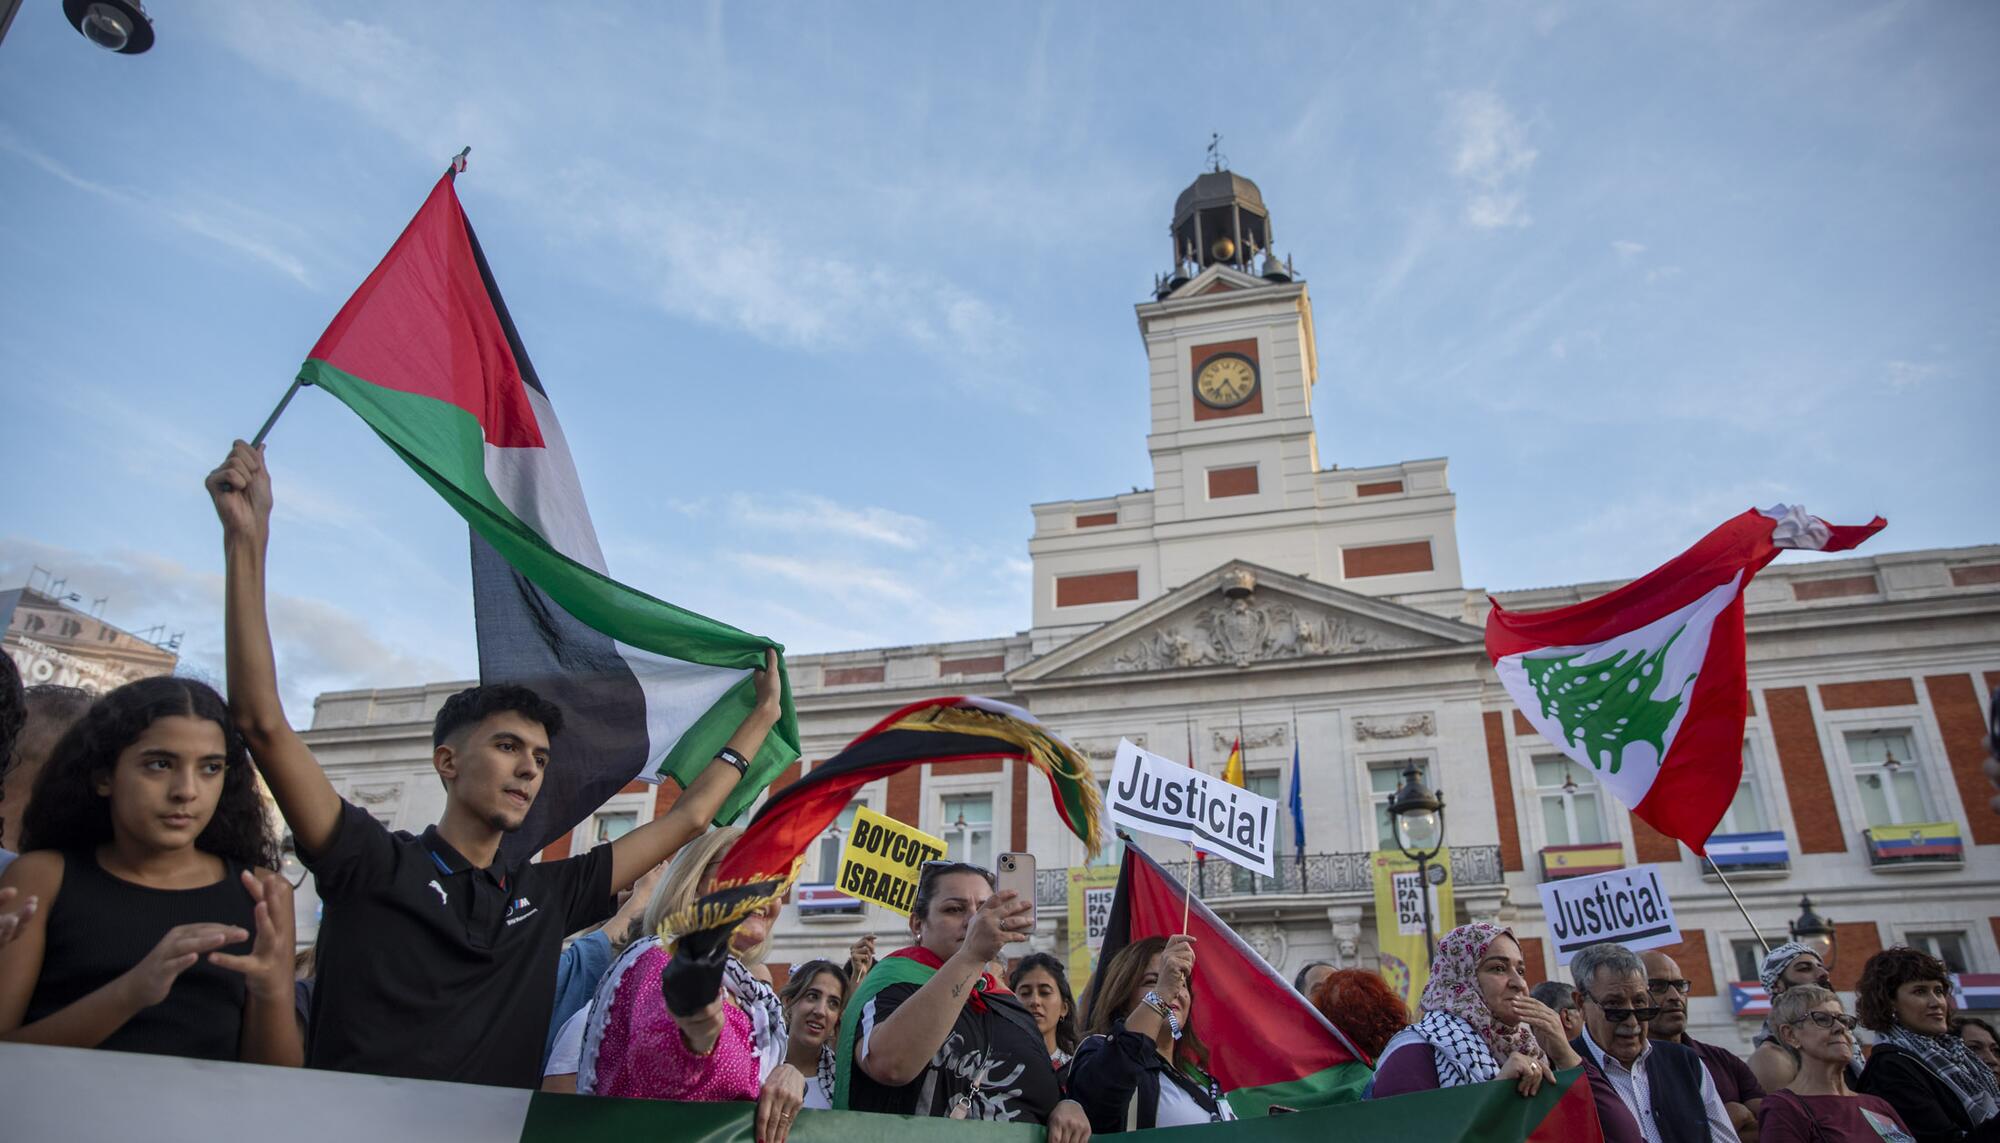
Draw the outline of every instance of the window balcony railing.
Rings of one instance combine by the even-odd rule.
[[[1880,870],[1962,867],[1964,858],[1963,841],[1956,823],[1947,822],[1901,824],[1874,827],[1864,831],[1871,867]]]
[[[1209,902],[1259,896],[1304,895],[1373,894],[1373,852],[1341,852],[1278,857],[1273,876],[1267,877],[1240,868],[1217,857],[1203,863],[1189,860],[1160,862],[1161,867],[1178,881],[1193,888],[1194,894]],[[1454,885],[1469,887],[1500,885],[1505,880],[1498,845],[1450,847],[1451,875]],[[1036,898],[1039,908],[1067,905],[1067,870],[1038,870]]]

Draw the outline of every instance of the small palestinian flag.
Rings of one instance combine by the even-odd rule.
[[[1796,507],[1748,511],[1723,524],[1673,560],[1623,588],[1574,606],[1534,613],[1512,613],[1495,602],[1486,625],[1486,647],[1500,680],[1527,720],[1571,759],[1594,770],[1598,781],[1639,817],[1699,855],[1738,790],[1747,699],[1743,593],[1750,579],[1785,548],[1831,551],[1852,549],[1887,525],[1880,516],[1863,526],[1832,526]]]
[[[899,709],[853,740],[843,751],[815,765],[803,778],[773,793],[720,864],[715,881],[722,886],[774,880],[790,883],[807,849],[837,818],[861,786],[913,766],[978,759],[1019,759],[1047,776],[1059,816],[1094,855],[1101,847],[1101,799],[1087,760],[1023,709],[989,699],[957,696],[925,700]]]
[[[524,827],[504,842],[510,857],[532,852],[569,830],[632,779],[693,781],[754,706],[754,671],[771,642],[648,596],[609,578],[566,441],[455,191],[453,170],[441,178],[415,217],[314,346],[298,377],[342,399],[471,526],[474,597],[482,682],[527,684],[565,710],[565,727],[551,744],[556,759]],[[796,720],[787,683],[782,718],[723,807],[718,821],[737,817],[798,754]]]
[[[1094,1013],[1103,966],[1125,945],[1154,936],[1167,937],[1185,931],[1195,937],[1196,967],[1191,985],[1194,1001],[1188,1018],[1191,1029],[1208,1051],[1207,1068],[1240,1118],[1266,1117],[1272,1105],[1301,1109],[1357,1101],[1372,1072],[1364,1054],[1203,903],[1189,901],[1186,889],[1134,844],[1127,844],[1098,962],[1081,1007]]]

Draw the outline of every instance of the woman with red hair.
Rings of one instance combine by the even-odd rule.
[[[1374,1063],[1391,1038],[1409,1024],[1407,1008],[1378,973],[1355,969],[1341,969],[1328,974],[1312,991],[1311,1000],[1317,1009]]]

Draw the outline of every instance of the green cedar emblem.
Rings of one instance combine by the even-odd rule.
[[[1606,647],[1593,647],[1566,657],[1525,657],[1520,661],[1536,694],[1543,716],[1561,725],[1564,742],[1585,754],[1595,769],[1619,773],[1628,746],[1651,746],[1655,762],[1665,756],[1668,731],[1684,702],[1693,671],[1669,688],[1660,685],[1668,650],[1683,632],[1680,628],[1655,650],[1629,649],[1601,659]]]

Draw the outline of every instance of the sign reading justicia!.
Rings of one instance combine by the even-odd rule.
[[[1277,802],[1140,748],[1128,740],[1121,740],[1110,780],[1108,797],[1112,820],[1144,832],[1188,842],[1196,847],[1267,876],[1272,875]]]
[[[1596,942],[1615,942],[1636,951],[1674,944],[1681,940],[1672,904],[1655,869],[1647,864],[1599,875],[1546,882],[1539,887],[1546,921],[1555,940],[1556,964],[1565,966],[1576,952]]]

